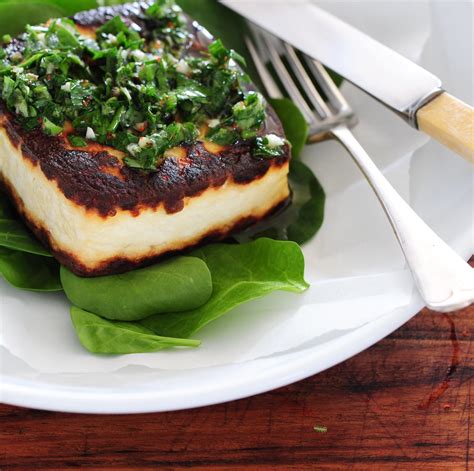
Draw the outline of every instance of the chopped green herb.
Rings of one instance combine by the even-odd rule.
[[[175,146],[193,143],[199,136],[198,127],[212,120],[218,124],[209,129],[207,138],[222,145],[231,145],[244,140],[254,144],[255,155],[273,157],[281,153],[259,137],[266,114],[266,104],[261,94],[246,89],[248,78],[239,66],[245,66],[244,58],[217,39],[205,50],[196,50],[191,54],[186,54],[186,47],[193,45],[187,29],[187,21],[175,0],[158,0],[145,10],[144,18],[147,34],[143,36],[117,15],[97,29],[95,40],[80,34],[72,20],[63,18],[52,21],[46,26],[28,26],[26,32],[21,38],[24,47],[21,51],[7,47],[0,49],[4,56],[0,58],[0,95],[9,109],[26,129],[40,127],[47,135],[58,135],[67,123],[72,125],[73,131],[68,138],[72,146],[84,147],[89,139],[112,146],[126,153],[125,164],[138,169],[153,171],[162,161],[166,150]]]
[[[160,132],[139,139],[138,144],[134,143],[130,144],[127,148],[128,152],[134,157],[131,158],[127,157],[126,162],[129,166],[149,170],[156,169],[157,164],[156,155],[163,155],[166,150],[184,143],[190,143],[194,141],[199,133],[196,127],[193,123],[181,123],[175,122],[163,128]]]
[[[256,92],[249,92],[244,100],[235,104],[232,109],[233,116],[238,127],[243,130],[254,130],[259,128],[265,119],[265,104],[262,95]]]
[[[6,76],[3,81],[2,98],[5,100],[9,100],[11,97],[13,93],[15,86],[15,81],[10,78],[10,77]]]
[[[182,15],[182,11],[180,7],[175,4],[174,0],[158,0],[152,5],[148,8],[146,13],[149,17],[157,20],[161,20],[172,24],[175,26],[182,26],[185,21]]]
[[[213,142],[217,144],[224,145],[230,145],[234,144],[239,140],[240,136],[236,129],[221,127],[221,128],[217,127],[212,129],[207,133],[206,137]]]
[[[52,122],[47,118],[43,118],[43,130],[46,134],[51,136],[55,136],[62,132],[63,131],[63,127],[57,125]]]
[[[287,141],[275,135],[271,134],[261,137],[257,137],[255,140],[255,145],[253,153],[256,156],[266,157],[271,158],[279,156],[283,153],[284,146]]]
[[[69,135],[68,138],[70,144],[75,147],[83,147],[87,146],[87,140],[79,136],[73,135]]]
[[[209,45],[209,52],[213,58],[217,61],[218,64],[225,64],[231,59],[239,63],[240,65],[245,66],[246,64],[245,59],[239,54],[235,51],[231,49],[227,49],[219,38]]]

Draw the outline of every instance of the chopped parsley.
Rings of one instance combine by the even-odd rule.
[[[5,48],[0,50],[0,97],[26,129],[40,127],[46,135],[56,136],[68,129],[67,138],[72,146],[85,147],[89,140],[112,146],[126,153],[125,163],[133,168],[154,171],[163,159],[166,150],[179,145],[191,144],[198,139],[201,129],[208,129],[205,138],[223,146],[245,141],[253,142],[254,155],[269,158],[280,155],[286,142],[276,136],[260,136],[266,115],[266,104],[261,94],[247,89],[248,77],[242,70],[246,61],[233,50],[228,49],[217,39],[204,52],[191,49],[193,41],[188,32],[186,19],[173,0],[158,0],[146,10],[143,20],[147,25],[142,36],[118,15],[97,29],[95,39],[80,34],[70,19],[57,19],[44,26],[28,26],[25,34],[20,39],[24,48],[13,47],[11,38],[4,38]]]
[[[51,136],[55,136],[59,134],[63,131],[63,127],[55,124],[45,117],[46,118],[42,118],[42,124],[44,133]]]
[[[273,134],[262,136],[255,137],[254,155],[268,158],[272,158],[281,155],[281,151],[286,142],[287,141]]]
[[[83,147],[87,146],[87,140],[84,138],[76,135],[72,135],[72,134],[68,136],[68,139],[71,145],[75,147]]]

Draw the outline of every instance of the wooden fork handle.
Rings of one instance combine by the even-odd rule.
[[[470,162],[474,164],[474,108],[457,99],[446,92],[444,92],[418,110],[416,116],[419,129],[466,159]]]

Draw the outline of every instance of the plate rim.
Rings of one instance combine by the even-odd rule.
[[[408,305],[394,310],[378,319],[361,327],[350,333],[321,345],[317,345],[294,354],[288,353],[281,355],[282,361],[268,369],[262,369],[258,375],[250,374],[242,375],[237,388],[234,381],[226,381],[218,386],[205,380],[205,375],[198,391],[194,387],[191,395],[189,391],[141,391],[137,388],[123,392],[110,388],[104,388],[98,392],[82,387],[52,385],[32,380],[19,380],[9,375],[2,376],[8,381],[2,381],[2,402],[11,405],[60,412],[104,414],[120,414],[161,412],[188,409],[227,402],[263,393],[304,379],[319,373],[348,359],[373,345],[400,327],[420,311],[423,306],[420,296],[415,295]],[[233,368],[242,369],[259,362],[259,358],[243,363],[231,364],[201,369],[209,375],[223,369]],[[331,361],[324,360],[329,356]]]
[[[118,393],[116,388],[105,388],[95,392],[89,388],[53,385],[29,380],[19,380],[9,375],[0,375],[1,385],[0,395],[3,403],[16,406],[59,412],[103,414],[121,414],[165,412],[208,406],[245,398],[291,384],[317,374],[338,364],[367,349],[399,328],[425,307],[419,294],[415,291],[408,304],[397,308],[375,320],[364,325],[345,335],[319,345],[295,352],[287,352],[277,356],[283,360],[270,368],[264,368],[256,375],[252,373],[240,376],[239,384],[231,380],[222,381],[222,377],[219,385],[206,381],[203,376],[198,389],[148,391],[144,392],[137,388]],[[255,359],[245,362],[197,369],[211,377],[219,370],[233,368],[249,368],[249,366],[262,363],[262,359]],[[466,246],[457,249],[458,253],[468,261],[473,251],[466,240]],[[331,361],[325,360],[329,356]]]

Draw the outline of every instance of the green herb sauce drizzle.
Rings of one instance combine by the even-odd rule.
[[[39,126],[46,135],[57,136],[64,132],[73,147],[86,147],[90,141],[111,146],[126,153],[125,162],[129,167],[152,171],[163,161],[166,150],[204,138],[221,145],[231,145],[243,141],[251,141],[255,157],[272,158],[282,154],[286,141],[275,135],[263,135],[262,126],[266,117],[266,102],[260,93],[248,90],[248,77],[243,71],[245,59],[216,39],[207,49],[186,54],[193,41],[188,31],[186,18],[173,0],[158,0],[144,12],[147,34],[142,35],[117,16],[97,29],[95,40],[82,34],[71,20],[62,18],[43,26],[28,26],[25,34],[19,38],[25,48],[15,48],[15,42],[6,37],[4,49],[0,49],[0,95],[7,107],[28,131]],[[205,137],[201,133],[201,129],[207,129]]]

